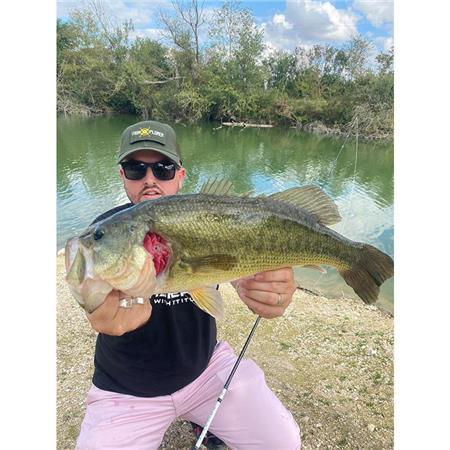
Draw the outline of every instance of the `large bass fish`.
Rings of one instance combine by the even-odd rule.
[[[295,188],[268,196],[255,197],[230,195],[231,184],[215,181],[206,185],[199,194],[167,196],[142,202],[92,225],[82,234],[67,241],[65,254],[66,258],[67,281],[74,296],[87,311],[91,312],[102,303],[112,289],[120,290],[130,297],[149,297],[154,293],[188,291],[199,307],[219,319],[223,314],[223,303],[215,285],[260,272],[290,266],[315,266],[326,265],[335,267],[346,282],[365,303],[372,303],[377,300],[380,285],[393,275],[393,259],[371,245],[352,241],[326,227],[341,220],[337,208],[331,199],[317,187],[311,186]]]

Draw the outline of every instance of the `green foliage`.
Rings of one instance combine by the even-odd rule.
[[[373,60],[373,44],[359,35],[345,47],[337,48],[327,45],[316,45],[311,48],[299,47],[292,51],[276,51],[268,54],[264,52],[263,31],[257,27],[250,11],[242,9],[238,1],[227,0],[207,24],[198,2],[186,2],[175,0],[175,7],[170,14],[161,14],[162,22],[171,44],[165,45],[147,38],[128,39],[133,27],[131,22],[115,23],[98,0],[92,0],[87,8],[74,12],[68,22],[57,21],[57,41],[58,111],[67,114],[89,114],[110,111],[126,111],[150,118],[192,122],[203,120],[257,122],[301,126],[313,124],[343,131],[353,129],[357,121],[361,133],[371,136],[390,136],[393,132],[394,80],[393,66],[394,56],[393,49],[375,56],[377,67],[370,66],[369,61]],[[208,27],[208,45],[202,45],[200,31]]]
[[[392,74],[393,72],[394,56],[394,50],[393,45],[387,53],[381,53],[377,55],[376,60],[379,66],[379,69],[382,74]]]
[[[203,96],[198,90],[191,88],[192,89],[185,88],[174,96],[174,102],[175,110],[171,117],[182,117],[191,122],[195,122],[201,120],[207,113],[209,104],[208,99]]]
[[[116,106],[115,110],[128,110],[140,114],[144,117],[148,117],[159,107],[158,94],[164,86],[166,80],[170,78],[172,73],[167,54],[167,49],[160,44],[148,39],[137,38],[130,48],[128,58],[121,64],[121,70],[117,75],[114,100],[123,107]]]
[[[286,92],[295,93],[296,89],[295,82],[298,77],[297,60],[295,55],[291,53],[282,51],[278,51],[270,56],[264,61],[269,72],[270,76],[268,81],[269,87],[277,90],[281,93]]]

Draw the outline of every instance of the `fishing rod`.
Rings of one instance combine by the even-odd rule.
[[[202,432],[199,437],[195,445],[191,450],[199,450],[205,437],[212,422],[219,408],[228,389],[232,379],[239,365],[250,342],[253,336],[257,326],[260,322],[261,316],[258,316],[246,341],[241,351],[225,384],[223,389],[218,398],[214,408],[204,427]]]

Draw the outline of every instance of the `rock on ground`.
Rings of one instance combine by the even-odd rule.
[[[247,357],[255,360],[264,371],[268,385],[292,413],[302,430],[302,449],[378,449],[393,449],[393,318],[383,311],[366,306],[360,301],[348,299],[329,299],[297,291],[292,303],[280,319],[262,320],[247,351]],[[85,396],[89,388],[93,371],[93,358],[96,334],[91,328],[83,312],[71,295],[64,280],[64,263],[61,254],[57,259],[57,449],[74,449],[85,408]],[[256,318],[238,298],[231,285],[223,285],[220,289],[225,300],[225,320],[218,324],[219,339],[228,341],[238,354]],[[170,427],[160,448],[168,450],[189,450],[195,442],[188,423],[176,420]]]

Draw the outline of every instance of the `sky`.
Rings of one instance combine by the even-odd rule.
[[[241,1],[241,6],[251,11],[258,26],[264,30],[264,39],[268,49],[281,50],[291,50],[298,46],[318,44],[328,44],[338,47],[344,45],[357,35],[361,35],[373,42],[378,51],[387,51],[393,44],[393,21],[394,9],[393,0],[346,0],[330,1],[308,0],[256,0],[254,1]],[[121,22],[131,19],[135,29],[131,36],[149,37],[157,40],[161,39],[161,30],[157,18],[158,9],[171,8],[170,0],[110,0],[105,3],[111,14]],[[83,0],[57,0],[57,16],[62,19],[67,19],[72,9],[83,7]],[[204,0],[204,12],[206,17],[221,5],[222,1],[212,0]]]

